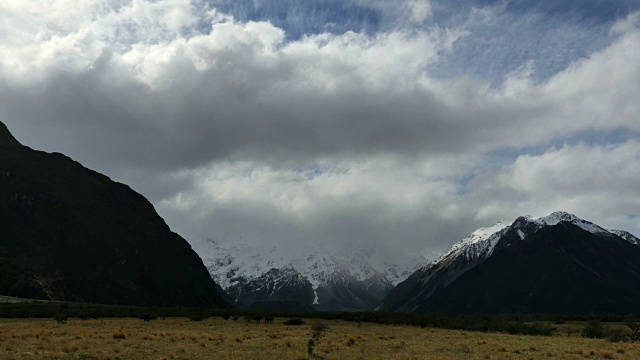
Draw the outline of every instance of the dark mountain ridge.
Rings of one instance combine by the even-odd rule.
[[[37,151],[22,145],[12,136],[4,124],[0,123],[0,294],[22,297],[56,300],[67,300],[111,304],[170,306],[226,306],[201,260],[184,239],[172,232],[150,203],[142,196],[123,184],[112,181],[108,177],[86,168],[62,154]]]

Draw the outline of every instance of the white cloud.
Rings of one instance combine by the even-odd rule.
[[[431,2],[428,0],[411,0],[407,2],[410,13],[410,17],[411,21],[419,23],[425,21],[431,14]]]
[[[335,245],[363,240],[350,238],[353,234],[347,231],[340,232],[331,229],[338,223],[347,228],[353,227],[366,232],[373,232],[371,241],[383,242],[389,232],[383,228],[396,225],[395,221],[415,223],[422,223],[422,230],[430,225],[424,223],[422,217],[429,207],[437,205],[437,212],[445,216],[457,206],[450,200],[456,196],[459,187],[452,179],[455,174],[445,172],[452,162],[460,162],[460,159],[433,158],[411,161],[390,157],[378,157],[355,161],[321,162],[302,169],[276,168],[248,162],[219,163],[175,176],[194,179],[194,186],[160,202],[160,210],[168,212],[182,211],[189,214],[198,214],[204,219],[215,218],[228,207],[240,207],[248,210],[259,209],[253,214],[242,213],[242,217],[263,217],[265,213],[278,218],[287,219],[302,227],[298,236],[305,239],[323,238],[324,242]],[[195,228],[193,222],[186,220],[181,229],[192,234],[192,239],[215,230],[215,226],[209,229]],[[279,234],[262,234],[266,241],[277,241]],[[419,247],[422,240],[416,233],[413,239],[404,239]],[[328,222],[320,226],[322,230],[316,234],[318,218]],[[366,224],[358,224],[362,217],[367,219]]]
[[[478,213],[487,219],[506,217],[510,214],[527,214],[543,216],[559,209],[573,213],[586,219],[598,222],[603,226],[614,227],[622,225],[624,229],[640,234],[640,226],[627,216],[638,214],[640,207],[640,191],[637,186],[637,180],[640,175],[640,140],[630,140],[621,144],[599,145],[588,145],[582,142],[572,145],[565,145],[559,148],[552,148],[539,155],[521,155],[513,163],[496,170],[486,171],[468,185],[472,191],[471,197],[478,207]]]

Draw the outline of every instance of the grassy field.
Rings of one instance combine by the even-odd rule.
[[[285,326],[283,318],[276,318],[272,324],[247,322],[243,320],[226,320],[216,317],[196,323],[185,318],[170,318],[145,322],[135,318],[87,320],[70,319],[63,325],[49,319],[0,319],[0,359],[120,359],[125,360],[148,359],[303,359],[317,358],[332,359],[640,359],[640,343],[614,343],[603,340],[582,338],[580,334],[583,323],[567,323],[557,326],[556,334],[550,337],[513,335],[413,327],[337,321],[324,321],[328,328],[314,349],[314,356],[309,356],[306,348],[311,335],[311,324],[319,320],[305,320],[307,324],[300,326]]]

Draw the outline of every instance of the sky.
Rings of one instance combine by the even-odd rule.
[[[637,0],[473,0],[208,0],[132,0],[34,1],[6,0],[0,2],[0,119],[22,143],[39,150],[61,152],[147,196],[172,229],[194,244],[213,238],[224,243],[251,242],[296,248],[312,242],[332,249],[377,247],[433,258],[476,229],[523,215],[544,216],[554,211],[566,211],[609,228],[625,229],[640,236],[640,4]]]

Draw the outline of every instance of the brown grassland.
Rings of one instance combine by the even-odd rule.
[[[285,326],[283,318],[276,318],[272,324],[225,320],[216,316],[195,323],[185,318],[170,318],[145,322],[135,318],[114,318],[91,320],[70,319],[65,323],[60,324],[50,319],[0,319],[0,359],[117,359],[126,360],[149,359],[310,359],[314,358],[335,359],[640,359],[640,343],[615,343],[600,339],[586,339],[581,337],[582,323],[570,322],[560,325],[553,336],[528,336],[413,327],[348,322],[305,319],[306,324],[301,326]],[[325,323],[327,328],[311,356],[307,352],[307,344],[311,335],[311,325],[317,321]]]

